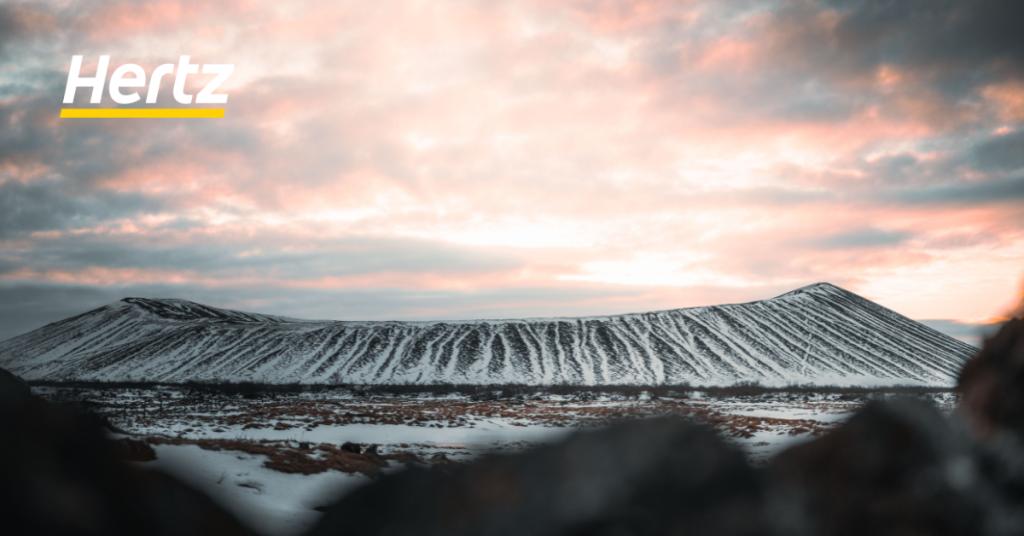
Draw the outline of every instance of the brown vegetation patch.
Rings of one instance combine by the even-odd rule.
[[[730,394],[745,403],[756,403],[751,397],[765,389],[743,385],[726,388],[704,388],[702,398],[695,399],[680,388],[629,386],[618,386],[616,393],[636,397],[625,400],[598,401],[594,395],[600,388],[558,400],[526,399],[517,400],[477,398],[473,399],[445,399],[369,396],[362,398],[306,398],[271,392],[259,397],[228,396],[207,390],[139,392],[132,397],[98,395],[105,414],[128,430],[175,429],[239,430],[270,429],[280,431],[311,430],[317,426],[334,427],[354,424],[395,425],[438,428],[471,427],[496,419],[508,420],[512,426],[585,427],[607,425],[618,420],[667,415],[688,417],[740,437],[787,424],[782,420],[739,418],[722,410],[721,399],[710,395]],[[810,410],[843,412],[856,410],[864,401],[861,390],[850,388],[830,395],[830,400],[801,401],[808,394],[798,389],[772,394],[774,400],[793,405],[806,405]],[[815,432],[821,424],[789,423]],[[520,392],[512,388],[507,395]],[[651,396],[641,398],[644,391]]]
[[[558,428],[582,428],[608,425],[620,420],[672,415],[687,418],[708,425],[731,437],[748,438],[763,431],[787,433],[793,428],[800,428],[793,434],[808,433],[815,435],[835,425],[812,420],[754,417],[730,412],[724,403],[714,399],[666,398],[612,402],[591,400],[536,400],[522,401],[396,398],[382,402],[378,399],[306,399],[290,397],[254,398],[208,397],[198,401],[187,396],[167,397],[159,395],[147,397],[113,397],[104,401],[106,413],[130,430],[139,430],[185,426],[194,430],[237,430],[270,429],[278,431],[310,430],[317,426],[338,427],[355,424],[394,425],[438,428],[473,427],[499,418],[512,426],[537,425]],[[833,398],[805,403],[789,398],[790,407],[801,406],[811,411],[838,413],[852,412],[863,403],[860,399],[852,401]]]
[[[424,463],[419,457],[410,452],[396,452],[383,455],[367,454],[360,454],[344,451],[334,445],[320,444],[305,449],[294,447],[288,442],[264,440],[258,441],[247,441],[228,439],[194,439],[179,437],[170,438],[156,436],[147,438],[150,444],[195,445],[207,450],[229,450],[245,452],[249,454],[266,456],[268,460],[262,465],[270,469],[286,473],[314,474],[332,469],[348,473],[361,473],[370,476],[375,476],[393,460],[399,463]]]

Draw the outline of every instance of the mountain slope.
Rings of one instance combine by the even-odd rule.
[[[219,309],[186,301],[130,298],[47,326],[0,343],[0,365],[27,379],[134,380],[142,381],[231,380],[235,381],[381,383],[585,383],[682,383],[718,385],[750,380],[766,383],[836,383],[917,382],[949,385],[974,348],[831,284],[819,283],[770,299],[748,303],[600,317],[411,322],[357,322],[311,321]]]

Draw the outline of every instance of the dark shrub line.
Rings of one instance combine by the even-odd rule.
[[[715,398],[754,396],[773,394],[786,395],[834,394],[857,396],[881,393],[915,395],[934,393],[953,392],[953,387],[902,385],[870,387],[863,386],[809,385],[768,386],[753,382],[746,382],[722,386],[695,386],[688,384],[657,384],[653,385],[633,384],[600,385],[556,384],[549,385],[499,384],[486,385],[445,383],[431,384],[307,384],[299,383],[279,384],[263,382],[190,381],[181,383],[149,382],[63,381],[35,380],[28,383],[33,386],[104,390],[169,388],[208,394],[251,396],[309,393],[337,390],[347,391],[356,396],[367,397],[411,396],[464,396],[479,400],[526,398],[548,395],[574,396],[586,399],[602,395],[636,398],[648,394],[653,398],[688,398],[696,391]]]

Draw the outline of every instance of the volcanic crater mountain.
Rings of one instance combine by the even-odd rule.
[[[950,385],[974,348],[832,284],[818,283],[769,299],[747,303],[595,317],[454,321],[313,321],[219,309],[184,300],[129,298],[0,342],[0,366],[30,380],[79,380],[180,382],[195,380],[325,383],[434,383],[619,384],[690,383],[696,385],[725,385],[738,382],[832,384],[911,383]]]

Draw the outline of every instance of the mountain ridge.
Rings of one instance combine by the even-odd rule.
[[[407,321],[346,321],[306,320],[217,308],[179,299],[129,298],[40,328],[0,343],[0,365],[28,379],[67,379],[124,381],[250,380],[277,383],[303,382],[360,383],[660,383],[727,384],[742,381],[785,383],[901,382],[949,385],[973,348],[855,294],[827,283],[816,283],[769,299],[751,302],[603,316],[502,319]]]

